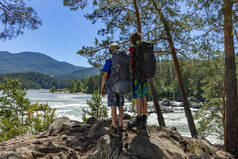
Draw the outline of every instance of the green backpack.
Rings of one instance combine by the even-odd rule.
[[[148,79],[153,78],[155,74],[156,68],[156,59],[154,53],[154,43],[148,41],[140,40],[142,41],[137,41],[137,44],[135,48],[136,53],[135,57],[136,63],[134,73],[136,78],[145,80]]]

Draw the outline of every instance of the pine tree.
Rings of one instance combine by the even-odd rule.
[[[201,81],[201,86],[202,94],[201,94],[205,101],[202,108],[198,111],[196,113],[195,117],[198,121],[198,130],[200,134],[204,137],[206,137],[210,135],[214,135],[220,140],[224,139],[224,132],[225,120],[224,110],[225,106],[224,85],[224,53],[219,51],[213,53],[215,57],[211,59],[213,60],[204,59],[198,64],[201,73],[200,74],[204,77]]]
[[[103,105],[102,99],[100,94],[99,91],[96,90],[92,95],[91,100],[87,100],[87,103],[89,107],[89,110],[83,109],[81,110],[83,111],[82,118],[85,123],[87,120],[87,116],[93,117],[91,116],[93,116],[99,119],[108,117],[107,107]]]
[[[231,153],[238,157],[238,140],[237,136],[238,132],[238,118],[237,120],[238,106],[237,85],[236,67],[235,60],[233,33],[233,19],[232,21],[233,15],[233,4],[232,0],[223,0],[224,16],[224,35],[225,57],[225,83],[226,101],[225,116],[226,114],[225,127],[225,136],[226,134],[225,146],[226,150]]]
[[[183,99],[185,112],[187,118],[190,131],[192,137],[196,137],[198,136],[198,132],[197,132],[195,124],[193,118],[192,113],[190,109],[189,103],[187,97],[187,95],[185,91],[183,82],[182,75],[178,59],[174,43],[172,38],[171,33],[169,26],[169,24],[164,15],[161,9],[158,5],[155,0],[152,0],[154,6],[158,13],[159,14],[161,23],[163,23],[165,32],[166,32],[167,40],[169,44],[170,49],[174,63],[176,71],[176,73],[178,80],[179,85],[181,94]]]
[[[0,40],[3,39],[11,39],[18,36],[19,35],[24,33],[25,29],[37,29],[41,22],[35,11],[30,7],[28,7],[24,0],[1,0],[0,3],[0,24],[2,24],[2,27],[0,31]]]
[[[226,99],[225,110],[225,135],[224,137],[225,149],[233,154],[237,157],[238,155],[238,139],[236,135],[238,132],[238,120],[236,120],[236,116],[238,112],[237,82],[236,71],[235,59],[234,48],[234,34],[237,38],[236,28],[233,26],[237,25],[237,20],[238,16],[235,14],[237,11],[237,7],[235,8],[232,6],[238,1],[226,0],[221,1],[219,0],[209,1],[201,0],[203,1],[198,0],[192,1],[188,4],[194,9],[190,16],[195,26],[200,30],[204,32],[203,37],[200,38],[204,45],[205,46],[200,47],[202,51],[207,50],[210,52],[217,50],[224,50],[225,54],[225,95]],[[211,56],[208,53],[207,56]],[[220,45],[223,43],[225,45]]]

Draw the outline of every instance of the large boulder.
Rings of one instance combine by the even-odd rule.
[[[170,106],[171,104],[171,102],[170,101],[165,99],[166,100],[163,100],[161,101],[161,105],[166,106]]]
[[[199,138],[195,139],[195,138],[182,137],[175,129],[161,128],[154,126],[147,127],[146,129],[137,129],[127,130],[126,127],[122,135],[113,136],[106,134],[104,128],[110,126],[110,120],[99,120],[96,118],[90,118],[87,123],[70,120],[66,117],[61,117],[51,124],[48,131],[43,132],[37,135],[23,135],[4,142],[0,143],[0,159],[89,159],[165,159],[181,159],[185,158],[190,159],[217,158],[221,159],[232,158],[232,156],[224,151],[220,148],[215,147],[205,140]],[[128,121],[124,120],[126,124]]]

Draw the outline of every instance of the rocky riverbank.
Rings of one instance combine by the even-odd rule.
[[[232,159],[231,155],[225,152],[221,148],[211,145],[207,140],[183,137],[174,129],[162,128],[151,126],[147,127],[147,129],[138,129],[128,130],[124,128],[123,136],[111,136],[105,133],[105,127],[109,127],[110,123],[110,120],[98,120],[94,118],[90,118],[87,123],[83,123],[76,121],[70,120],[66,117],[62,117],[57,119],[54,123],[52,123],[48,131],[35,135],[23,135],[7,141],[0,144],[0,159],[163,159],[208,159],[212,158],[223,159]],[[124,120],[124,126],[126,123],[130,120]]]
[[[161,109],[162,114],[163,113],[167,113],[180,112],[184,111],[184,107],[183,102],[173,101],[168,100],[164,100],[162,101],[158,101]],[[203,103],[198,101],[189,101],[190,105],[190,108],[194,109],[192,110],[197,110],[201,108],[202,108]],[[148,106],[148,113],[155,113],[154,104],[152,101],[148,101],[150,102],[147,102]],[[134,107],[134,111],[131,109],[133,109],[130,103],[126,105],[125,104],[124,111],[130,112],[128,113],[132,113],[136,111]]]

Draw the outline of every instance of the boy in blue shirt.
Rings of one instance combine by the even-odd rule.
[[[114,133],[118,132],[122,132],[123,128],[123,112],[124,98],[123,94],[114,93],[110,88],[110,85],[108,85],[107,94],[108,92],[108,106],[111,107],[111,114],[112,124],[109,131]],[[109,79],[111,71],[112,63],[112,59],[107,59],[103,68],[103,70],[104,74],[102,80],[101,95],[104,96],[105,96],[105,87],[108,79]],[[109,48],[110,53],[112,54],[113,51],[121,49],[117,43],[112,43]],[[116,122],[117,115],[116,111],[116,107],[118,107],[119,111],[119,123],[118,128]]]

